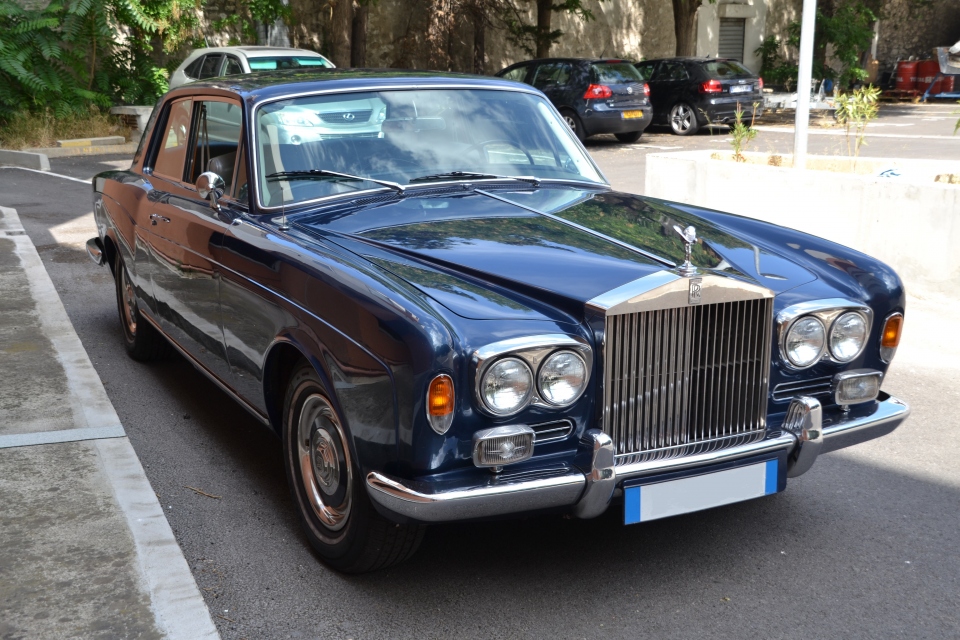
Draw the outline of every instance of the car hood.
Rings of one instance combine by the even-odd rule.
[[[738,238],[702,218],[661,201],[611,191],[560,186],[543,186],[531,189],[446,192],[395,198],[374,205],[357,202],[354,206],[318,213],[303,220],[306,226],[399,276],[459,315],[480,319],[543,317],[542,306],[560,308],[580,318],[586,302],[621,285],[683,262],[685,245],[673,226],[695,226],[700,242],[694,247],[692,261],[699,267],[751,281],[777,293],[817,279],[812,272],[774,252]]]

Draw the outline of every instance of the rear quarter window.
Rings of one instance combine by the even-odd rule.
[[[595,63],[591,65],[591,73],[594,83],[605,84],[631,84],[643,82],[643,78],[638,71],[631,63],[625,62],[619,62],[615,63]]]

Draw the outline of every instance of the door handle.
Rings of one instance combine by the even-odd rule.
[[[166,223],[170,223],[170,219],[158,214],[154,213],[150,215],[151,225],[156,226],[158,221],[162,221]]]

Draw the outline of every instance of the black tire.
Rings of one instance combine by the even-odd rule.
[[[129,356],[135,360],[144,362],[161,359],[170,354],[170,345],[160,333],[142,317],[138,309],[133,287],[129,279],[129,275],[121,257],[117,256],[115,271],[115,287],[118,309],[125,347]]]
[[[294,373],[287,387],[284,403],[283,445],[285,466],[289,485],[305,532],[311,545],[326,564],[344,573],[365,573],[399,563],[413,555],[421,543],[426,526],[393,523],[381,516],[370,503],[362,476],[349,448],[349,437],[318,376],[312,367],[304,362]]]
[[[620,142],[625,143],[635,143],[640,139],[642,135],[642,131],[633,131],[635,132],[623,133],[618,133],[614,135]]]
[[[668,123],[673,133],[682,136],[695,135],[699,129],[700,125],[695,109],[686,103],[680,102],[673,106],[670,111],[668,118]]]
[[[582,122],[578,115],[573,110],[565,109],[560,112],[565,121],[578,139],[583,142],[586,138]]]

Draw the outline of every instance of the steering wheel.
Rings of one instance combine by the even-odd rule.
[[[522,149],[513,142],[505,139],[492,139],[474,144],[465,150],[464,153],[470,153],[477,150],[484,150],[486,146],[497,143],[506,144],[516,149],[525,155],[528,160],[530,165],[535,165],[534,161],[530,153]],[[483,153],[486,157],[486,152]]]

